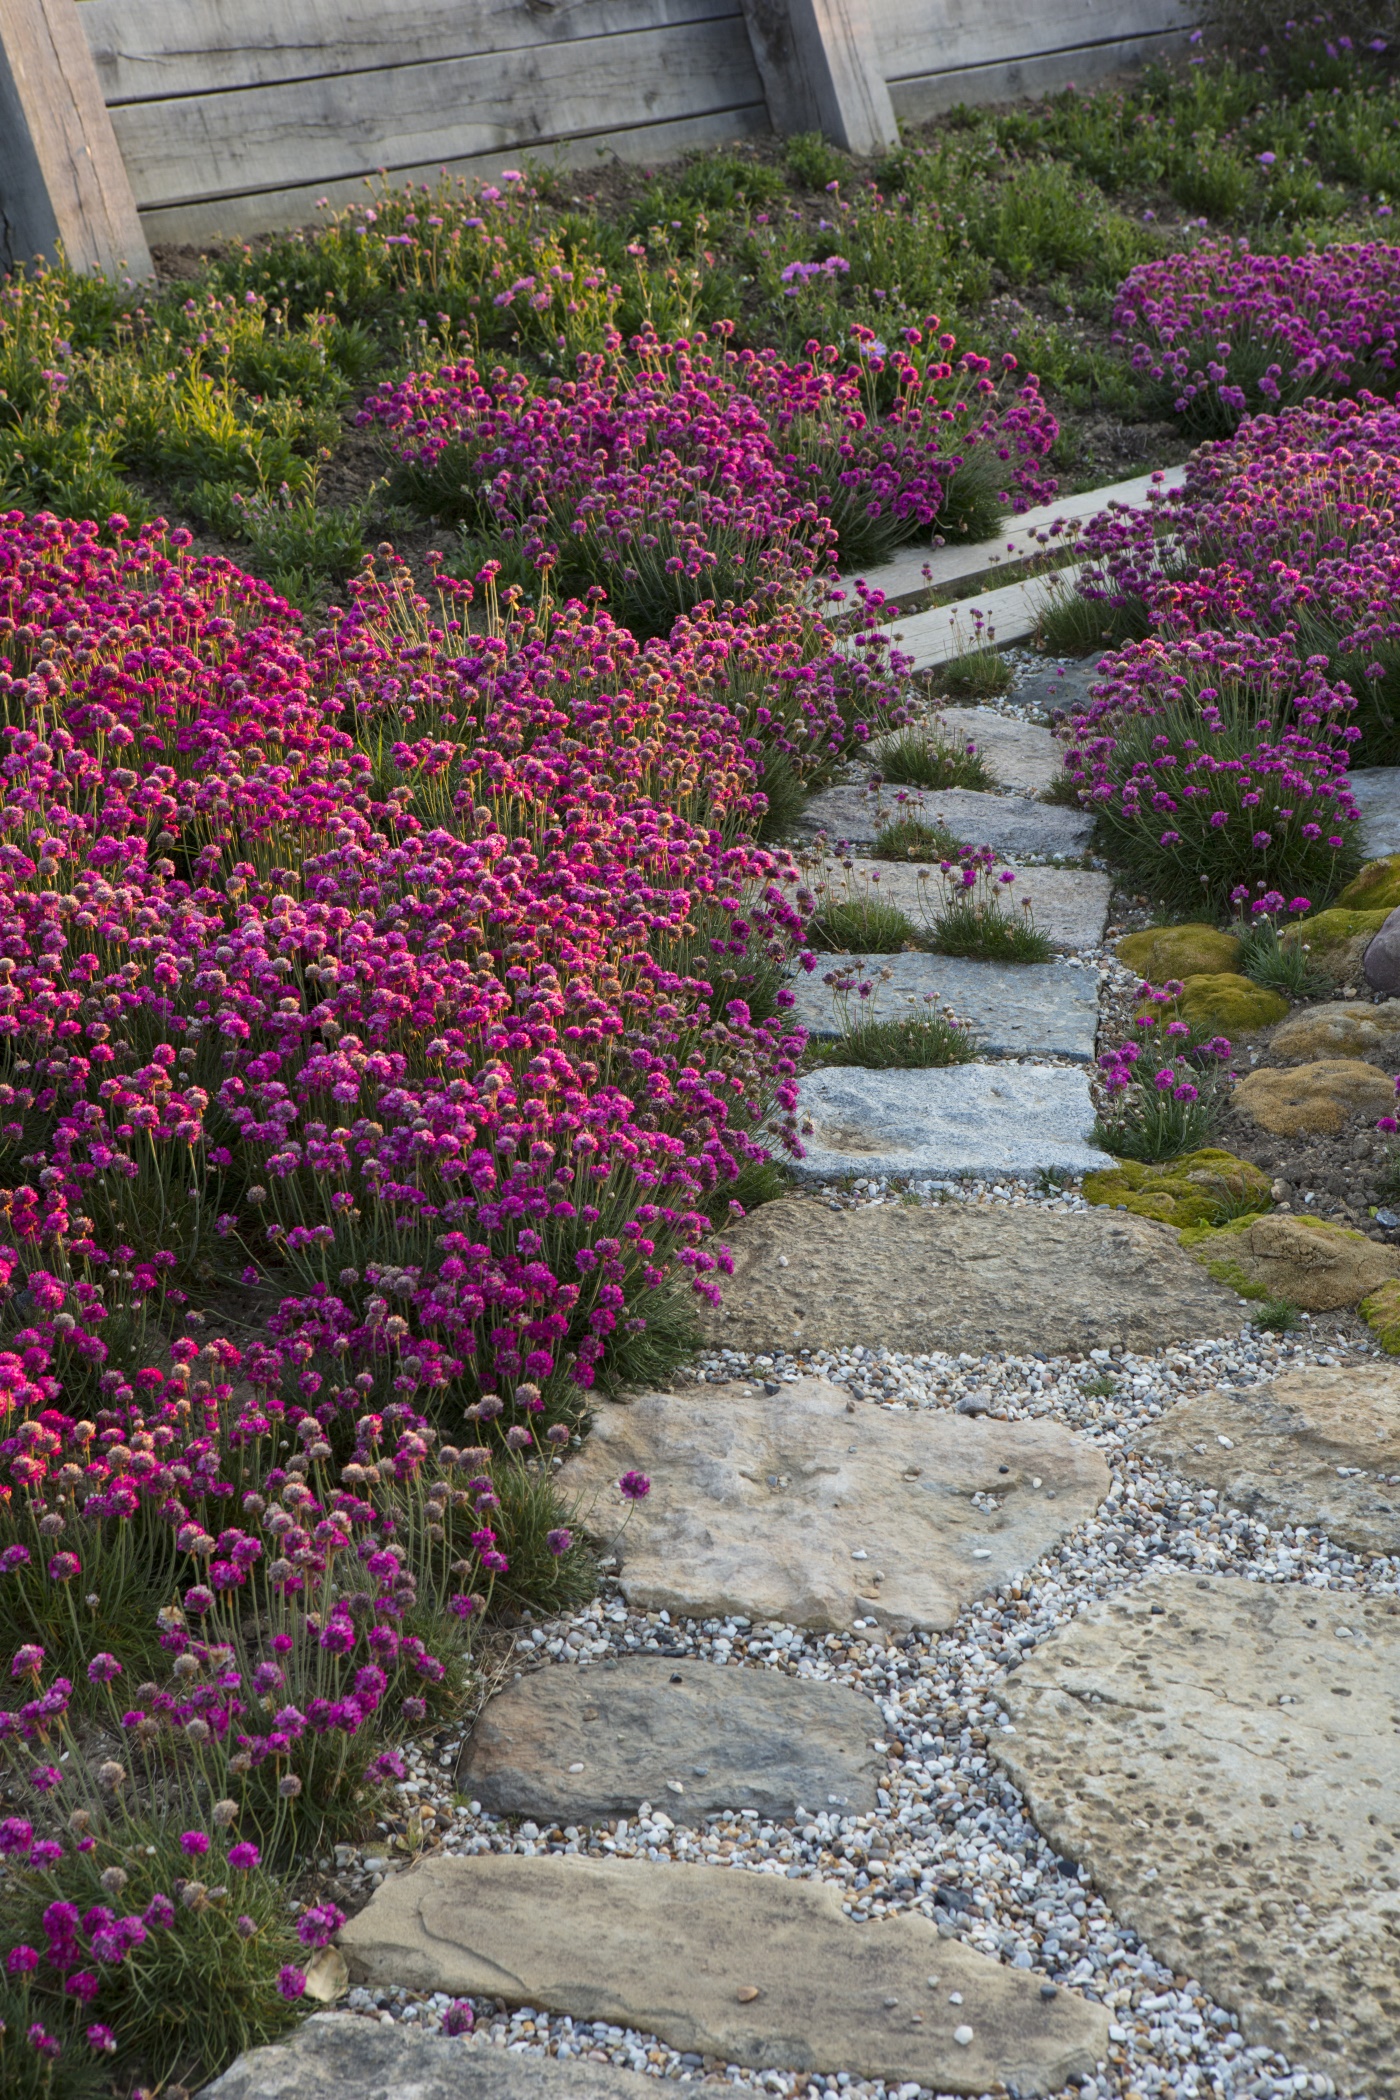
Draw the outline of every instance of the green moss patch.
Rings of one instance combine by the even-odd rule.
[[[1206,923],[1186,923],[1181,925],[1156,928],[1122,938],[1115,949],[1121,962],[1155,985],[1195,975],[1237,971],[1240,962],[1241,944],[1237,937]]]
[[[1195,1226],[1216,1227],[1243,1214],[1253,1217],[1270,1208],[1270,1179],[1255,1166],[1221,1149],[1207,1148],[1155,1166],[1125,1159],[1116,1170],[1087,1175],[1083,1185],[1085,1198],[1092,1205],[1122,1207],[1135,1214],[1179,1227]]]
[[[1393,910],[1400,905],[1400,852],[1368,862],[1354,879],[1340,894],[1337,900],[1338,908],[1368,912]]]

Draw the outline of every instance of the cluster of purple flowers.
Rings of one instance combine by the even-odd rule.
[[[934,319],[928,332],[910,329],[895,350],[876,353],[872,331],[857,329],[859,361],[812,341],[801,363],[729,345],[730,323],[681,343],[610,335],[605,352],[579,358],[577,377],[538,383],[519,373],[483,372],[466,359],[412,374],[369,398],[359,419],[387,427],[399,458],[429,476],[423,486],[435,508],[475,520],[534,565],[559,570],[568,589],[602,583],[622,616],[659,632],[704,597],[745,599],[778,562],[812,573],[839,547],[847,562],[877,559],[903,540],[956,517],[958,477],[974,463],[1001,505],[1022,507],[1054,494],[1044,463],[1058,430],[1033,378],[1013,383],[1014,358],[1003,359],[1005,394],[987,359],[957,349]],[[892,397],[881,415],[874,400],[883,379]]]
[[[1357,394],[1364,386],[1391,393],[1400,379],[1400,248],[1375,242],[1341,245],[1295,255],[1252,253],[1246,242],[1222,241],[1198,246],[1134,267],[1119,290],[1114,311],[1115,341],[1128,350],[1133,368],[1162,392],[1164,400],[1199,429],[1230,430],[1254,408],[1277,408],[1313,395]]]

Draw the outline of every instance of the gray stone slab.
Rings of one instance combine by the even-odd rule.
[[[1033,709],[1047,718],[1079,709],[1088,701],[1092,686],[1101,681],[1100,656],[1096,654],[1080,659],[1048,664],[1015,689],[1016,703]]]
[[[950,707],[942,714],[937,728],[942,739],[958,744],[975,743],[990,773],[1003,791],[1035,797],[1051,786],[1063,769],[1063,749],[1048,728],[1015,715],[1005,714],[991,707]]]
[[[1138,1932],[1153,1955],[1229,2009],[1249,2044],[1282,2050],[1296,2068],[1328,2073],[1344,2092],[1388,2097],[1400,2091],[1400,1621],[1393,1599],[1159,1570],[1141,1584],[1085,1611],[1038,1646],[996,1689],[1015,1731],[991,1730],[991,1752],[1026,1793],[1035,1821],[1056,1848],[1086,1865],[1117,1918]]]
[[[653,1484],[617,1539],[623,1593],[634,1606],[703,1618],[730,1613],[817,1628],[846,1628],[873,1614],[886,1627],[945,1629],[969,1600],[1024,1571],[1096,1509],[1108,1486],[1106,1463],[1096,1448],[1049,1419],[1011,1422],[944,1411],[911,1413],[849,1402],[845,1391],[819,1378],[784,1382],[775,1396],[737,1386],[643,1395],[628,1405],[599,1409],[590,1437],[560,1474],[561,1487],[600,1513],[589,1521],[600,1532],[620,1505],[616,1483],[627,1471],[642,1471]]]
[[[1017,880],[1011,887],[1011,907],[1016,911],[1028,898],[1036,928],[1046,935],[1055,950],[1073,953],[1102,946],[1112,892],[1112,879],[1107,873],[1079,868],[1037,865],[1018,869]],[[940,908],[947,887],[936,865],[817,855],[805,870],[805,879],[818,898],[846,902],[869,894],[902,910],[916,930],[927,931]]]
[[[655,2083],[646,2076],[610,2066],[506,2051],[474,2038],[419,2034],[407,2025],[380,2025],[376,2019],[346,2014],[322,2014],[312,2017],[285,2039],[247,2052],[203,2091],[203,2100],[646,2100]]]
[[[791,1817],[799,1804],[812,1812],[832,1806],[852,1815],[874,1810],[883,1762],[870,1747],[881,1731],[879,1713],[869,1701],[845,1686],[684,1659],[643,1656],[579,1667],[561,1664],[535,1671],[493,1698],[477,1719],[460,1782],[492,1814],[521,1815],[578,1825],[634,1814],[643,1800],[665,1809],[675,1821],[689,1823],[712,1812],[756,1810],[766,1817]]]
[[[1362,1552],[1400,1554],[1400,1368],[1356,1364],[1342,1368],[1310,1367],[1240,1393],[1218,1390],[1183,1401],[1138,1435],[1138,1447],[1172,1475],[1217,1487],[1231,1503],[1278,1527],[1297,1523],[1323,1530],[1334,1542]]]
[[[766,1205],[726,1232],[735,1265],[718,1306],[702,1309],[702,1330],[706,1344],[757,1353],[796,1348],[887,1347],[912,1354],[998,1351],[1052,1355],[1118,1346],[1139,1351],[1239,1333],[1245,1316],[1242,1303],[1179,1247],[1175,1231],[1153,1221],[1100,1208],[1083,1214],[953,1203],[916,1209],[890,1203],[834,1212],[818,1201],[794,1197]]]
[[[891,956],[822,955],[815,973],[794,973],[792,983],[797,999],[789,1017],[819,1039],[840,1037],[849,1021],[890,1021],[924,1014],[931,999],[955,1017],[969,1023],[979,1046],[991,1052],[1060,1056],[1088,1063],[1094,1055],[1098,1015],[1098,972],[1062,964],[1023,965],[990,963],[925,953],[907,952]],[[840,995],[823,981],[828,974],[853,970],[876,987],[869,1000]]]
[[[1107,2011],[1064,1990],[1045,2000],[1037,1979],[942,1938],[929,1920],[906,1914],[858,1925],[843,1914],[839,1887],[752,1871],[564,1856],[487,1857],[437,1858],[385,1882],[341,1936],[353,1965],[375,1984],[486,1995],[657,2034],[673,2047],[756,2068],[851,2074],[962,2094],[998,2089],[1043,2096],[1092,2071],[1107,2049]]]
[[[1350,774],[1347,783],[1360,814],[1360,826],[1365,852],[1368,858],[1378,858],[1400,851],[1400,767],[1362,768]]]
[[[875,794],[864,787],[834,787],[810,798],[798,822],[805,832],[824,832],[829,840],[871,845],[884,824],[906,816],[933,825],[942,825],[964,845],[990,846],[1005,854],[1077,857],[1087,849],[1094,822],[1088,813],[1017,797],[957,789],[926,792],[888,787]]]
[[[930,1177],[968,1175],[986,1178],[1029,1177],[1051,1169],[1078,1176],[1114,1163],[1088,1139],[1096,1117],[1085,1072],[1064,1067],[975,1063],[950,1068],[873,1070],[849,1066],[832,1066],[805,1075],[799,1085],[797,1126],[805,1157],[792,1162],[792,1171],[803,1182],[822,1182],[848,1175]]]

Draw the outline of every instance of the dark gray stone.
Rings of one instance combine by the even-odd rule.
[[[317,2014],[284,2040],[247,2052],[204,2091],[204,2100],[645,2100],[654,2083],[644,2076],[610,2066],[515,2053],[466,2037],[417,2034],[410,2028],[347,2014]]]
[[[1400,993],[1400,906],[1391,912],[1364,951],[1362,966],[1367,982],[1372,989],[1389,997]]]
[[[586,1667],[556,1666],[534,1672],[489,1702],[475,1726],[461,1782],[489,1813],[527,1815],[579,1825],[634,1813],[644,1799],[686,1824],[717,1810],[756,1810],[768,1817],[789,1817],[799,1805],[813,1812],[835,1805],[848,1814],[875,1809],[877,1776],[884,1766],[869,1745],[880,1730],[880,1715],[869,1701],[843,1686],[805,1681],[761,1670],[728,1668],[685,1658],[640,1657]]]
[[[891,956],[832,955],[813,973],[793,976],[796,1003],[790,1017],[815,1037],[829,1039],[843,1035],[848,1022],[897,1020],[925,1015],[930,1000],[971,1025],[978,1047],[995,1053],[1058,1056],[1088,1063],[1094,1055],[1098,1015],[1098,972],[1066,964],[1000,964],[926,953],[908,952]],[[875,982],[876,990],[868,1000],[836,993],[823,980],[834,971]]]

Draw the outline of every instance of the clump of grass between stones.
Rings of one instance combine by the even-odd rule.
[[[1254,1308],[1251,1317],[1256,1328],[1280,1335],[1295,1331],[1302,1324],[1302,1316],[1297,1306],[1290,1301],[1280,1298],[1267,1298]]]
[[[936,952],[969,959],[1014,964],[1034,964],[1050,961],[1053,952],[1048,937],[1035,926],[1029,897],[1015,909],[1008,909],[1015,872],[1004,865],[990,847],[964,848],[955,862],[945,861],[939,870],[945,879],[944,900],[933,912],[929,944]]]
[[[911,816],[900,816],[891,819],[879,829],[873,844],[873,854],[878,859],[923,862],[940,861],[956,857],[963,846],[944,825],[932,825]]]
[[[825,1066],[855,1066],[876,1070],[903,1068],[924,1069],[952,1066],[975,1060],[978,1046],[971,1029],[933,1006],[903,1018],[859,1020],[835,1039],[809,1039],[806,1061],[809,1070]]]
[[[917,943],[916,929],[899,908],[873,896],[857,896],[826,903],[810,928],[813,941],[830,949],[861,954],[896,954]]]
[[[990,643],[965,652],[949,661],[938,676],[941,690],[956,697],[989,698],[1010,692],[1013,682],[1012,666],[996,647]]]
[[[974,742],[936,732],[932,734],[911,726],[881,745],[878,757],[884,778],[891,783],[934,791],[958,788],[981,791],[994,791],[996,783]]]

